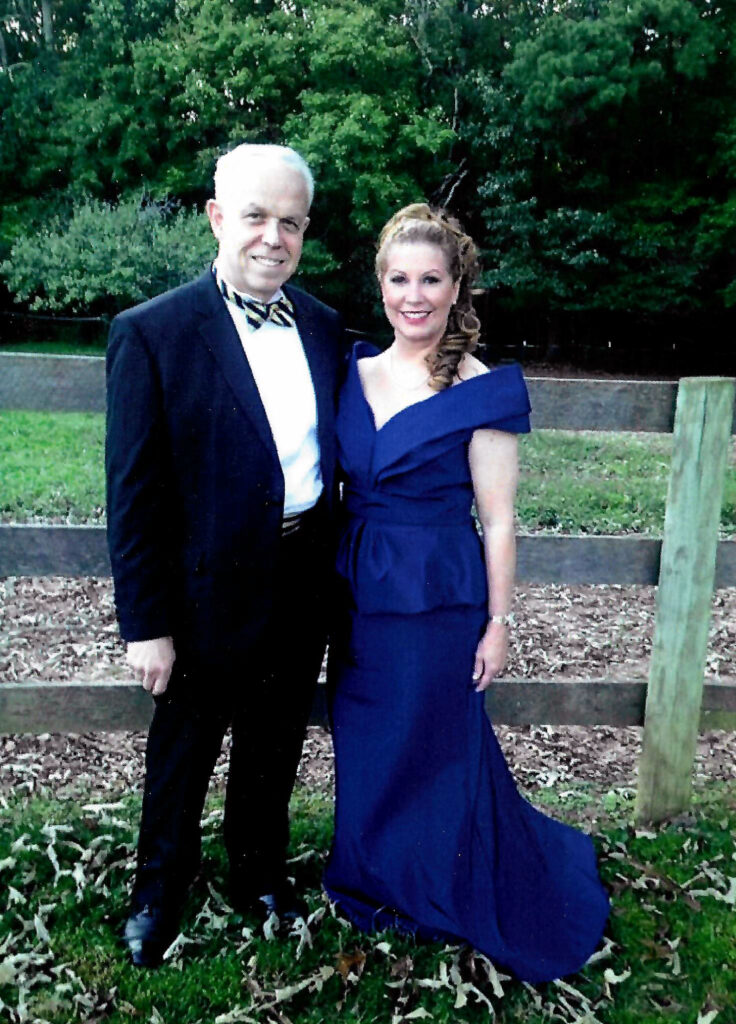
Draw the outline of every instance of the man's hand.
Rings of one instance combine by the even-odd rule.
[[[172,637],[162,637],[150,640],[128,643],[127,650],[127,660],[136,678],[140,680],[144,689],[156,696],[163,694],[167,687],[175,658],[173,642]]]

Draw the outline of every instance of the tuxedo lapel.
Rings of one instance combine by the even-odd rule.
[[[252,424],[264,445],[280,468],[278,456],[267,416],[249,363],[245,355],[239,336],[223,299],[219,293],[211,272],[207,271],[197,282],[196,310],[198,315],[198,337],[206,346],[218,364],[223,375],[233,392],[243,412]]]

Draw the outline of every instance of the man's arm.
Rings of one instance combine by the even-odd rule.
[[[128,641],[128,662],[147,690],[160,694],[165,690],[174,660],[169,598],[170,570],[166,516],[166,480],[163,444],[163,408],[160,382],[150,352],[136,327],[126,317],[113,322],[108,349],[107,366],[107,405],[106,471],[107,485],[108,536],[117,610],[122,638]]]

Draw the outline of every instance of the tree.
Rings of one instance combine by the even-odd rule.
[[[83,24],[87,6],[86,0],[80,3],[75,0],[4,0],[0,12],[0,68],[7,72],[26,64],[45,52],[72,47]]]
[[[242,140],[286,142],[299,147],[316,170],[318,189],[300,272],[310,287],[352,312],[355,323],[368,325],[376,294],[372,281],[373,242],[382,223],[400,204],[424,198],[450,205],[486,250],[486,285],[505,306],[540,312],[608,309],[652,318],[660,313],[710,315],[736,301],[736,160],[736,5],[699,0],[375,0],[52,0],[53,46],[46,45],[40,0],[7,0],[0,55],[0,259],[19,236],[66,223],[88,196],[114,206],[146,189],[158,201],[172,195],[185,208],[200,208],[211,191],[215,156]]]
[[[7,114],[0,132],[0,180],[5,190],[0,235],[12,241],[29,193],[36,223],[41,225],[62,197],[90,195],[111,203],[144,187],[155,197],[175,196],[182,204],[200,206],[210,193],[213,161],[219,153],[241,141],[277,141],[297,145],[314,166],[319,184],[313,224],[304,250],[303,276],[334,301],[370,306],[375,293],[371,283],[372,245],[381,223],[402,203],[426,197],[445,177],[454,130],[440,106],[423,106],[419,99],[425,77],[402,19],[403,0],[382,0],[372,4],[333,0],[306,0],[300,3],[205,0],[88,0],[84,31],[71,51],[58,56],[53,67],[36,59],[23,79],[0,82]],[[32,180],[25,180],[20,170],[27,161],[33,165]]]
[[[196,213],[176,209],[176,203],[151,201],[147,196],[130,197],[113,206],[95,199],[87,199],[76,205],[68,222],[56,220],[37,232],[20,238],[14,244],[9,259],[0,265],[0,271],[18,300],[28,304],[30,309],[75,313],[89,312],[110,315],[191,279],[202,271],[213,255],[214,243],[206,217]]]
[[[515,302],[552,308],[625,310],[641,313],[703,309],[713,305],[712,280],[704,287],[717,256],[713,246],[725,240],[724,230],[734,175],[718,148],[724,128],[736,109],[736,71],[726,11],[703,0],[637,0],[625,5],[611,3],[583,4],[548,15],[533,38],[517,43],[512,59],[499,77],[478,76],[487,123],[479,132],[489,170],[481,186],[489,243],[487,284]],[[721,278],[719,290],[723,299],[728,284]]]
[[[417,98],[423,85],[423,73],[401,20],[402,4],[387,0],[372,4],[316,1],[304,6],[310,46],[306,55],[306,74],[296,108],[284,121],[283,137],[301,150],[315,172],[318,186],[313,222],[315,230],[305,247],[303,276],[318,285],[321,292],[350,311],[357,324],[370,323],[370,311],[378,299],[373,279],[374,245],[381,226],[400,205],[427,198],[449,170],[448,158],[455,135],[441,108],[420,105]]]

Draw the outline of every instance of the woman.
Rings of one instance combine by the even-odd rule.
[[[548,980],[578,970],[596,948],[608,915],[608,901],[598,877],[591,839],[537,812],[519,796],[483,709],[483,692],[504,667],[507,655],[515,556],[513,511],[517,474],[517,433],[528,431],[529,402],[518,365],[488,371],[472,354],[479,328],[469,289],[477,270],[475,247],[452,218],[415,203],[393,216],[380,237],[376,266],[386,314],[394,330],[394,342],[384,354],[362,341],[356,345],[337,416],[348,520],[340,545],[338,568],[346,588],[343,625],[333,643],[331,708],[337,772],[336,832],[325,876],[325,889],[343,914],[365,931],[393,927],[433,940],[465,940],[528,982]],[[482,548],[470,513],[473,499],[483,528]]]

